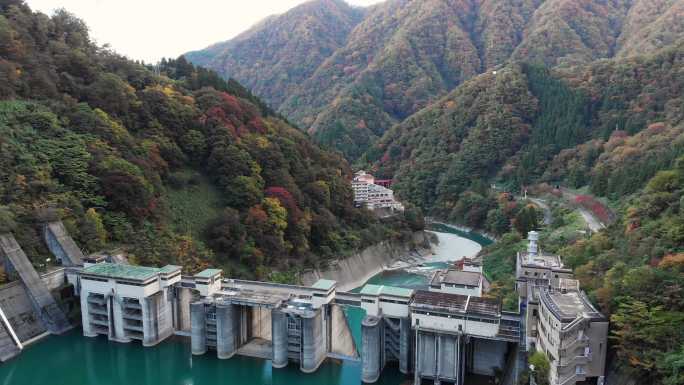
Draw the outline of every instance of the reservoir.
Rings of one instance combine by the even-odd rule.
[[[152,348],[144,348],[138,343],[121,344],[108,341],[105,337],[89,338],[83,337],[80,329],[76,329],[64,335],[48,337],[30,346],[18,357],[0,366],[0,385],[40,385],[44,384],[65,385],[215,385],[219,384],[252,385],[361,385],[361,364],[356,362],[334,362],[328,359],[314,374],[303,374],[295,364],[282,369],[272,369],[268,361],[239,356],[226,360],[219,360],[213,353],[195,357],[191,354],[189,340],[173,337]],[[440,242],[435,248],[435,254],[421,266],[414,269],[391,271],[379,274],[371,279],[370,283],[418,288],[427,286],[429,270],[446,266],[446,261],[476,254],[482,246],[492,242],[485,238],[444,226],[435,229]],[[413,377],[405,377],[395,368],[390,366],[384,370],[377,384],[388,385],[413,384]],[[361,336],[360,323],[364,316],[363,310],[351,308],[346,313],[358,347]]]

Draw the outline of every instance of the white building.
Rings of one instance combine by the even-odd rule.
[[[595,309],[583,292],[579,290],[579,283],[575,280],[564,280],[559,288],[542,290],[540,297],[539,315],[537,323],[538,330],[536,340],[536,349],[545,352],[550,362],[550,383],[560,385],[572,385],[591,379],[590,383],[603,382],[607,345],[608,321],[602,314]]]
[[[361,296],[361,307],[366,311],[367,315],[374,316],[383,316],[401,318],[405,318],[409,317],[409,303],[415,291],[411,289],[380,285],[366,284],[360,292]]]
[[[579,282],[573,279],[572,271],[564,266],[560,256],[542,253],[538,246],[539,233],[533,231],[528,234],[528,252],[518,253],[516,261],[516,284],[520,299],[520,305],[526,316],[527,349],[545,352],[550,362],[550,384],[555,385],[572,385],[590,379],[602,384],[604,374],[607,345],[608,320],[597,311],[579,287]]]
[[[453,269],[441,271],[436,271],[431,280],[429,290],[431,291],[470,296],[481,297],[483,293],[483,275],[478,272],[465,271]]]
[[[352,183],[352,188],[354,192],[354,201],[356,205],[365,206],[371,210],[380,209],[389,209],[402,211],[404,208],[402,204],[395,199],[392,190],[375,183],[375,178],[364,171],[360,171],[356,173]]]
[[[119,342],[129,342],[133,340],[141,340],[144,346],[153,346],[172,334],[174,330],[172,315],[173,285],[181,280],[181,267],[170,265],[160,268],[145,267],[107,263],[86,264],[79,276],[83,334],[87,336],[107,335],[109,339]]]

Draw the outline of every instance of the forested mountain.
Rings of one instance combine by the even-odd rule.
[[[684,123],[682,91],[684,87],[684,45],[680,44],[656,54],[631,58],[606,60],[582,66],[552,71],[540,66],[527,64],[513,65],[493,73],[484,74],[466,82],[441,100],[392,128],[365,156],[365,160],[374,164],[381,175],[395,177],[397,192],[428,209],[437,209],[444,214],[456,206],[465,191],[480,191],[493,180],[510,190],[517,190],[520,185],[543,181],[564,183],[576,187],[592,182],[592,187],[599,195],[612,194],[622,195],[634,192],[660,169],[668,167],[681,152],[678,137]],[[616,149],[618,137],[640,150]],[[629,169],[626,162],[615,158],[628,158],[636,172]],[[480,228],[484,223],[484,217],[470,225]],[[655,138],[656,133],[668,139]]]
[[[494,269],[509,270],[498,275],[511,293],[514,284],[512,260],[529,223],[538,227],[512,195],[524,186],[548,183],[579,189],[602,200],[615,209],[614,224],[590,237],[579,236],[576,228],[554,239],[551,235],[564,221],[543,227],[545,250],[562,254],[594,301],[611,317],[611,335],[617,357],[610,367],[637,383],[680,384],[684,379],[678,370],[684,357],[684,303],[681,296],[684,285],[684,125],[684,43],[679,43],[651,54],[602,60],[586,64],[552,69],[536,64],[513,64],[466,81],[445,97],[393,127],[362,159],[372,165],[379,175],[394,177],[396,193],[438,216],[503,237],[485,257],[485,267],[496,262]]]
[[[180,60],[164,60],[159,66],[147,67],[92,44],[84,23],[63,10],[51,17],[33,12],[20,0],[0,2],[0,231],[14,231],[29,256],[41,264],[47,253],[38,236],[41,222],[61,217],[80,245],[91,252],[118,246],[130,251],[133,262],[148,264],[177,263],[190,272],[208,265],[222,266],[228,274],[265,277],[273,270],[284,272],[352,251],[390,236],[399,236],[406,227],[401,221],[383,225],[365,211],[352,207],[349,165],[338,155],[321,150],[304,133],[288,125],[236,82],[222,80],[217,74]]]
[[[256,94],[265,96],[279,112],[313,134],[318,142],[340,150],[348,159],[355,160],[391,127],[445,95],[464,81],[510,61],[542,63],[551,66],[567,67],[591,62],[598,59],[643,54],[684,39],[684,27],[680,21],[684,12],[684,0],[629,0],[625,1],[569,0],[422,0],[389,0],[366,10],[362,21],[349,32],[345,41],[313,70],[306,55],[296,56],[295,50],[266,49],[269,40],[266,33],[247,33],[252,51],[247,55],[237,50],[218,50],[214,47],[190,54],[190,59],[206,64],[225,76],[234,77],[253,88]],[[296,63],[289,66],[299,74],[301,65],[307,66],[306,75],[288,84],[288,95],[283,99],[252,85],[264,79],[263,74],[246,71],[261,63],[260,55],[278,58],[277,70],[267,78],[289,77],[290,70],[282,68],[281,63]],[[322,32],[319,45],[307,33],[293,34],[288,43],[329,47],[327,34]],[[289,14],[270,18],[258,28],[283,29],[293,20]],[[315,9],[328,5],[330,1],[313,1],[296,10]],[[327,21],[319,12],[309,12],[306,20]],[[239,45],[246,40],[237,38],[223,46]],[[264,73],[272,73],[269,67]]]
[[[303,4],[281,15],[266,19],[230,41],[215,44],[203,50],[185,54],[186,58],[194,63],[208,68],[212,68],[229,77],[237,79],[275,108],[279,107],[289,95],[299,87],[303,81],[310,77],[322,62],[345,43],[349,33],[361,20],[364,14],[363,9],[350,6],[342,0],[320,0]]]

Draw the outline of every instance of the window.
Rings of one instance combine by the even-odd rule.
[[[362,302],[375,304],[375,300],[366,299],[362,299]]]

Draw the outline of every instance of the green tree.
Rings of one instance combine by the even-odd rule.
[[[540,385],[549,385],[549,377],[550,365],[549,361],[547,357],[543,352],[539,351],[535,351],[528,359],[529,364],[534,367],[533,373],[537,384]]]

